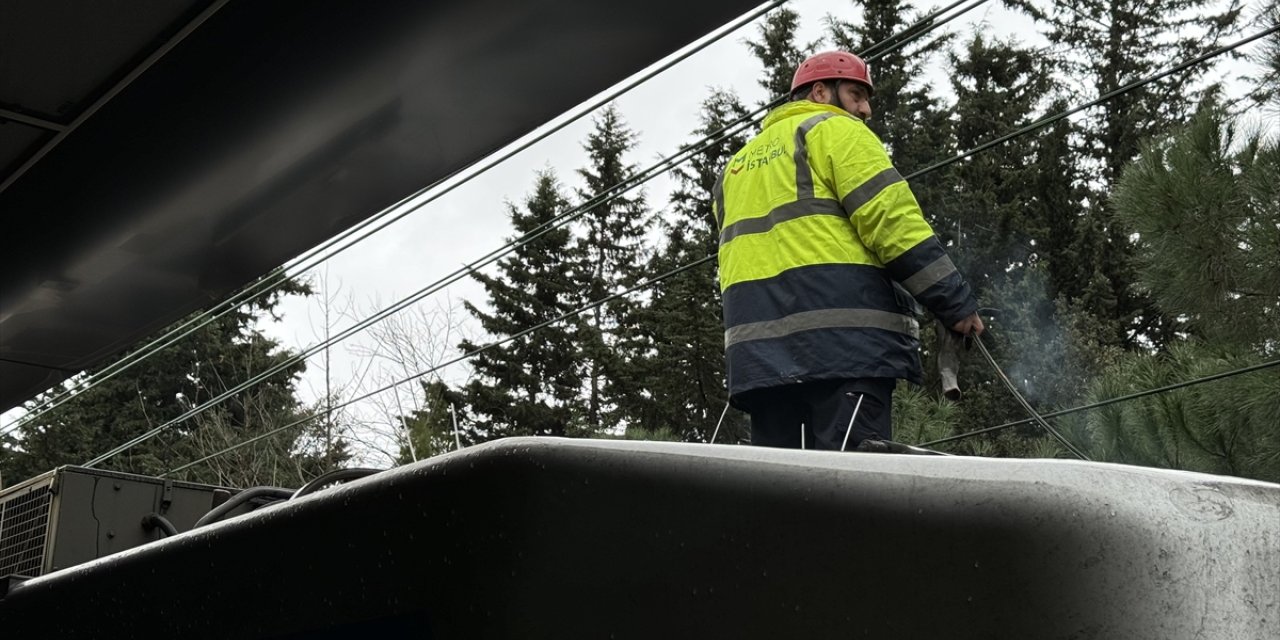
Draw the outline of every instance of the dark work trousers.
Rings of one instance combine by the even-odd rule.
[[[865,378],[809,382],[757,390],[744,394],[741,404],[751,416],[751,444],[759,446],[803,449],[841,450],[856,406],[858,411],[844,450],[852,451],[864,439],[891,439],[891,403],[896,380],[891,378]]]

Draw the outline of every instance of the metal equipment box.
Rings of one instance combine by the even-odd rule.
[[[178,531],[187,531],[203,515],[230,495],[227,489],[211,486],[74,466],[64,466],[0,491],[0,576],[15,575],[33,577],[79,564],[157,540],[165,534],[160,529],[143,525],[144,517],[156,513],[171,522]]]

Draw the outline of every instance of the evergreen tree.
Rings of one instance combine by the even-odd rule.
[[[784,7],[768,14],[764,23],[758,27],[759,41],[746,41],[747,49],[764,65],[764,74],[757,82],[766,92],[765,104],[777,98],[789,95],[791,82],[796,68],[808,52],[800,49],[795,41],[800,19],[799,14],[788,8]]]
[[[925,36],[891,52],[885,52],[892,44],[875,51],[871,47],[901,32],[922,18],[910,3],[899,0],[863,0],[857,3],[863,7],[861,23],[854,23],[827,17],[831,40],[837,48],[866,55],[870,63],[871,76],[875,89],[872,105],[873,116],[867,123],[886,145],[894,165],[905,177],[953,154],[955,148],[951,138],[949,112],[925,80],[924,70],[936,52],[943,51],[953,36],[944,33]],[[939,170],[913,181],[911,186],[927,217],[933,222],[944,214],[944,198],[947,194],[948,170]]]
[[[1173,61],[1185,60],[1216,47],[1236,30],[1242,4],[1234,0],[1225,6],[1206,0],[1084,0],[1072,3],[1052,3],[1046,11],[1027,0],[1014,0],[1014,4],[1045,24],[1049,41],[1065,50],[1055,64],[1066,76],[1069,86],[1078,87],[1079,102],[1108,93],[1168,66]],[[1166,133],[1171,126],[1184,120],[1202,93],[1191,88],[1214,69],[1213,64],[1202,64],[1169,78],[1120,95],[1098,107],[1098,116],[1086,122],[1082,132],[1085,152],[1097,170],[1091,182],[1093,227],[1103,232],[1105,247],[1098,253],[1099,267],[1111,291],[1096,297],[1099,303],[1112,302],[1112,307],[1090,309],[1094,314],[1111,321],[1127,346],[1166,342],[1178,328],[1172,318],[1161,315],[1150,299],[1134,288],[1132,231],[1114,218],[1106,198],[1125,165],[1137,156],[1141,141]]]
[[[621,297],[586,313],[581,341],[580,367],[586,393],[584,418],[586,429],[595,430],[616,426],[632,419],[620,405],[623,398],[638,397],[642,392],[632,365],[648,350],[639,331],[637,314],[640,304],[636,297]],[[642,267],[646,258],[643,243],[649,221],[643,192],[633,195],[616,195],[590,208],[580,220],[575,252],[581,262],[578,270],[580,305],[596,301],[635,285],[643,279]],[[590,164],[578,171],[586,186],[578,191],[580,199],[586,202],[605,194],[615,193],[614,188],[637,173],[634,165],[627,163],[626,156],[635,146],[636,138],[614,106],[610,105],[594,121],[595,126],[583,146]]]
[[[1112,405],[1091,412],[1083,420],[1090,438],[1090,453],[1095,459],[1147,466],[1224,474],[1280,483],[1280,431],[1274,427],[1280,422],[1280,376],[1264,371]],[[1190,380],[1258,363],[1258,355],[1201,343],[1177,343],[1162,354],[1130,353],[1091,385],[1089,401],[1098,401]]]
[[[1037,220],[1030,209],[1037,187],[1062,188],[1067,185],[1036,184],[1044,179],[1037,161],[1038,138],[1026,136],[1007,142],[997,150],[977,155],[958,165],[952,173],[953,186],[940,221],[946,221],[954,241],[951,255],[979,296],[1011,272],[1026,266],[1036,252]],[[950,53],[951,83],[956,96],[953,129],[957,145],[963,149],[973,148],[993,137],[993,132],[1010,132],[1036,119],[1051,87],[1051,81],[1035,53],[1009,43],[991,42],[976,34],[963,49],[963,55]]]
[[[1112,367],[1090,387],[1093,401],[1171,384],[1253,364],[1280,352],[1275,336],[1280,329],[1280,173],[1280,142],[1253,134],[1240,141],[1224,109],[1208,103],[1182,132],[1149,146],[1138,161],[1124,172],[1115,194],[1116,215],[1139,232],[1137,269],[1138,281],[1164,313],[1183,318],[1190,336],[1161,354],[1132,353]],[[1258,373],[1112,406],[1088,416],[1086,424],[1096,456],[1115,461],[1243,476],[1280,482],[1280,376]]]
[[[480,441],[515,435],[575,435],[581,430],[576,418],[581,380],[578,368],[580,326],[568,319],[503,345],[485,350],[470,360],[476,377],[465,387],[465,401],[471,417],[469,438]],[[577,300],[572,275],[578,256],[565,226],[518,245],[513,253],[498,262],[499,276],[473,274],[488,292],[488,312],[467,301],[464,305],[488,335],[497,338],[508,337],[572,311]],[[523,209],[507,205],[514,230],[512,242],[535,231],[567,210],[568,204],[552,171],[538,174],[533,193],[526,199]],[[428,396],[428,410],[435,425],[441,418]],[[464,341],[458,347],[466,353],[479,348],[474,342]]]
[[[397,464],[404,465],[455,450],[462,439],[461,426],[462,417],[456,414],[465,399],[439,379],[421,383],[424,401],[421,408],[399,418],[404,431],[405,438],[400,447]],[[473,442],[468,434],[467,443]],[[459,429],[455,434],[455,423]]]
[[[652,349],[650,356],[637,363],[644,376],[649,397],[635,412],[646,431],[660,434],[665,428],[684,441],[708,441],[724,408],[726,398],[721,299],[714,264],[708,264],[670,278],[658,286],[641,316],[643,330]],[[714,254],[718,249],[719,230],[712,211],[712,190],[729,158],[747,141],[745,132],[725,137],[693,156],[688,166],[674,171],[679,187],[672,193],[670,213],[661,220],[664,234],[662,249],[651,258],[648,271],[658,275]],[[701,124],[692,134],[699,139],[713,136],[747,112],[735,94],[718,90],[702,103]],[[744,416],[737,412],[730,413],[717,441],[734,442],[746,433]]]
[[[81,464],[118,445],[171,420],[265,370],[273,368],[293,356],[254,327],[259,317],[273,313],[281,295],[310,293],[306,286],[292,282],[210,323],[138,364],[87,390],[5,437],[0,462],[5,482],[13,482],[67,464]],[[307,413],[294,396],[294,387],[306,364],[298,361],[259,384],[101,464],[102,468],[154,476],[302,418]],[[305,447],[321,424],[317,419],[184,472],[183,479],[237,486],[264,484],[296,486],[342,463],[348,453],[340,442],[327,450]],[[118,361],[117,357],[85,373],[89,377]],[[48,394],[28,403],[28,410],[37,409]]]
[[[1280,188],[1280,142],[1252,135],[1242,141],[1222,108],[1209,103],[1183,132],[1151,147],[1125,173],[1115,193],[1116,216],[1138,233],[1139,258],[1136,262],[1139,284],[1165,313],[1182,318],[1190,334],[1213,343],[1265,354],[1280,350],[1275,337],[1280,334]]]

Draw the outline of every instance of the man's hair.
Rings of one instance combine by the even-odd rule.
[[[807,100],[811,95],[815,85],[821,82],[833,90],[836,88],[841,79],[836,78],[825,80],[816,80],[796,88],[790,95],[790,101]]]

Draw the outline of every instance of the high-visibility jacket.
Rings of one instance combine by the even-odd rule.
[[[978,304],[926,221],[911,190],[892,165],[880,140],[864,123],[837,107],[799,100],[777,108],[765,118],[762,131],[730,159],[714,191],[715,208],[720,227],[719,258],[729,390],[733,398],[746,391],[813,380],[874,377],[903,378],[920,384],[919,331],[911,295],[949,326],[974,313]]]

